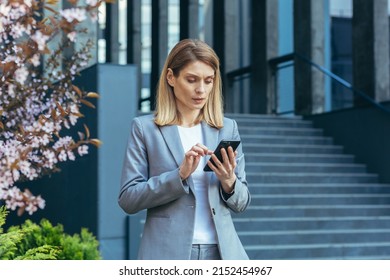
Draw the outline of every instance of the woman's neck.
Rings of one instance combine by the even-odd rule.
[[[191,111],[193,112],[188,112],[183,114],[183,112],[180,112],[181,118],[181,126],[186,127],[192,127],[198,124],[200,122],[198,122],[200,111]]]

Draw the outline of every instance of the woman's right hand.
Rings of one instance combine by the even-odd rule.
[[[208,149],[207,147],[199,143],[195,145],[188,151],[185,154],[184,160],[180,166],[179,171],[180,178],[183,180],[187,179],[196,169],[200,161],[201,157],[208,155],[210,155],[214,152],[209,150]]]

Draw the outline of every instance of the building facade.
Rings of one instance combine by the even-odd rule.
[[[119,208],[116,201],[120,185],[120,172],[130,121],[136,114],[151,112],[154,108],[155,89],[163,63],[169,51],[181,38],[198,38],[204,40],[214,48],[220,58],[224,89],[225,111],[230,113],[261,114],[280,114],[309,116],[346,108],[390,101],[389,84],[389,29],[387,0],[353,0],[347,1],[327,0],[118,0],[112,4],[102,5],[97,25],[88,36],[96,40],[96,47],[91,64],[80,79],[80,84],[98,92],[102,97],[98,104],[96,112],[89,112],[90,126],[103,141],[103,146],[79,163],[63,166],[63,172],[51,181],[46,179],[35,184],[53,185],[47,192],[49,205],[36,218],[49,217],[55,222],[63,223],[66,231],[75,232],[81,226],[90,228],[97,236],[101,245],[102,256],[106,259],[128,259],[135,258],[141,228],[139,224],[142,214],[134,219],[124,214]],[[56,201],[59,192],[64,199],[61,203],[51,204],[49,200]],[[76,173],[83,180],[71,180]],[[353,92],[365,93],[365,99]]]

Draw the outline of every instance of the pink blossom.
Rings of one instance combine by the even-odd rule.
[[[16,169],[15,169],[12,171],[13,175],[13,180],[14,182],[19,180],[20,176],[20,172]]]
[[[33,6],[32,5],[32,0],[24,0],[24,4],[29,7]]]
[[[34,66],[36,67],[40,65],[40,55],[38,54],[34,54],[30,60],[30,61],[33,65]]]
[[[26,28],[18,22],[16,24],[12,26],[11,34],[15,39],[18,38],[22,37],[24,32],[26,31]]]
[[[30,202],[26,205],[28,206],[24,209],[30,214],[28,215],[31,215],[38,210],[38,209],[35,204],[34,204]]]
[[[82,156],[86,154],[88,154],[88,148],[90,148],[86,145],[82,145],[78,147],[78,152],[80,156]]]
[[[6,198],[6,191],[2,188],[0,186],[0,200],[5,200]]]
[[[24,174],[28,174],[30,171],[30,166],[31,166],[30,162],[29,162],[25,160],[19,162],[19,167],[20,171]]]
[[[74,161],[76,159],[74,153],[71,151],[67,151],[67,153],[69,160]]]
[[[68,39],[72,42],[75,42],[76,41],[76,37],[77,33],[74,31],[67,34]]]
[[[36,200],[37,204],[40,209],[44,209],[45,208],[45,204],[46,204],[45,200],[39,195],[40,196],[37,196]]]
[[[15,90],[16,86],[13,84],[9,84],[8,87],[8,95],[12,98],[13,98],[17,95],[15,95]]]
[[[49,39],[49,36],[43,34],[42,32],[38,31],[36,32],[31,37],[31,39],[35,41],[37,43],[38,47],[39,50],[42,51],[45,49],[47,40]]]
[[[44,167],[52,169],[54,166],[58,161],[55,154],[52,150],[45,150],[43,153],[44,158],[45,156],[44,163]]]
[[[14,72],[14,78],[18,83],[23,84],[24,84],[27,78],[29,73],[26,67],[22,67],[18,69]]]
[[[60,154],[58,156],[58,160],[61,161],[66,161],[67,159],[67,155],[65,151],[66,150],[61,150]]]
[[[57,150],[61,148],[67,148],[73,141],[73,140],[70,136],[66,136],[64,137],[58,139],[58,140],[53,146],[54,149]]]
[[[54,123],[49,121],[46,121],[43,127],[42,126],[42,130],[48,133],[52,133],[54,130]]]
[[[72,114],[70,116],[69,114],[69,119],[70,123],[74,126],[77,122],[78,118],[76,115]]]
[[[80,43],[80,48],[76,49],[64,68],[58,67],[57,62],[63,58],[58,46],[47,44],[58,35],[66,34],[73,43],[82,27],[78,28],[78,24],[88,17],[94,18],[97,14],[96,10],[97,0],[87,0],[87,6],[81,7],[72,4],[72,8],[64,10],[52,16],[57,20],[42,21],[39,25],[34,18],[36,13],[41,5],[33,5],[32,0],[12,1],[0,0],[0,66],[8,64],[10,71],[4,75],[0,75],[0,110],[1,120],[4,128],[0,130],[0,200],[4,200],[7,207],[13,210],[20,208],[25,210],[30,214],[45,207],[45,201],[39,196],[35,196],[27,190],[22,192],[15,184],[22,180],[35,180],[39,175],[52,172],[60,161],[76,160],[76,146],[78,156],[87,155],[90,142],[89,136],[76,141],[70,136],[66,136],[67,128],[76,124],[82,115],[80,111],[80,99],[85,98],[86,93],[75,92],[73,82],[75,77],[88,63],[91,44]],[[45,52],[45,74],[40,73],[38,68],[44,50]],[[65,19],[69,23],[65,25],[61,19]]]
[[[86,15],[85,10],[78,8],[69,8],[71,9],[67,9],[60,11],[61,16],[62,16],[70,23],[71,23],[75,20],[79,22],[81,22],[85,20],[86,19]]]
[[[6,19],[7,19],[7,15],[9,15],[11,10],[11,6],[8,6],[7,3],[0,3],[0,16],[1,14],[0,20],[1,18],[0,22],[4,25],[6,25],[7,24]]]

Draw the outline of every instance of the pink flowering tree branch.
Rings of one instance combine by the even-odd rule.
[[[73,84],[74,79],[87,64],[90,58],[90,50],[93,44],[90,40],[86,42],[61,66],[59,62],[63,60],[63,51],[75,42],[79,33],[88,31],[81,28],[79,24],[88,19],[97,21],[97,9],[104,0],[87,0],[85,5],[79,5],[77,0],[69,1],[71,7],[58,11],[54,9],[55,0],[0,0],[0,200],[4,201],[7,208],[18,211],[19,216],[26,211],[31,215],[40,208],[45,208],[45,200],[39,195],[32,194],[28,189],[20,190],[17,186],[18,182],[30,181],[59,170],[57,166],[60,162],[71,161],[88,153],[89,144],[98,146],[102,143],[97,139],[91,138],[88,127],[84,124],[84,130],[78,133],[78,139],[72,139],[70,129],[84,116],[81,112],[82,106],[94,107],[90,99],[99,97],[98,93],[84,91]],[[62,39],[56,48],[50,48],[48,44],[59,35]],[[44,10],[50,15],[43,18],[42,10]]]

